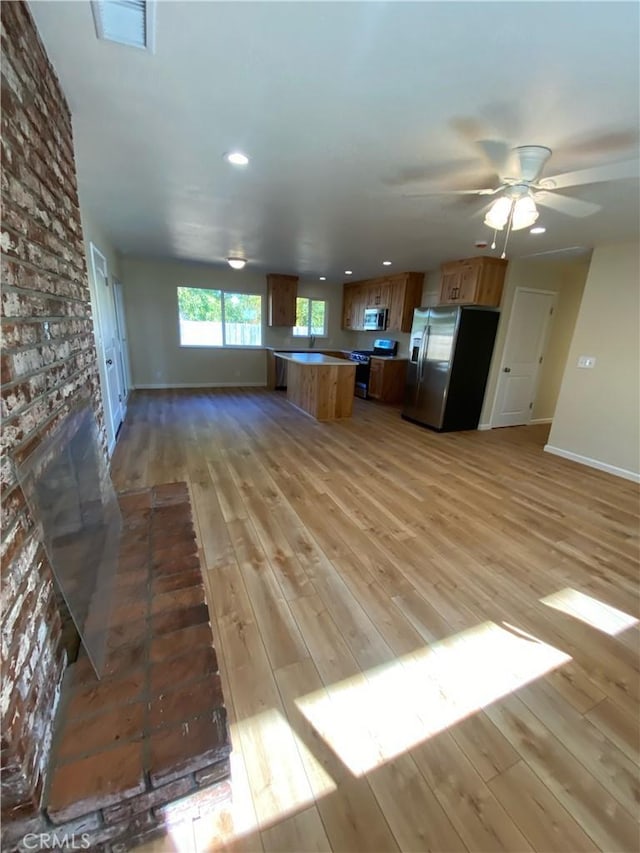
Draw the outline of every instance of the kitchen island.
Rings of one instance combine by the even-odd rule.
[[[353,405],[356,364],[346,359],[337,358],[316,352],[275,352],[275,357],[287,360],[287,399],[294,405],[318,420],[330,420],[351,417]]]

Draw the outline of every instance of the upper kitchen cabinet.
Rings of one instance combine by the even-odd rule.
[[[294,327],[296,323],[296,304],[298,276],[275,274],[267,274],[267,283],[268,326],[281,326]]]
[[[408,272],[393,276],[388,279],[391,283],[391,295],[389,308],[388,331],[411,332],[414,308],[420,307],[422,300],[422,294],[424,279],[424,273],[414,272]]]
[[[343,295],[342,329],[355,330],[361,327],[363,320],[363,313],[362,286],[358,283],[344,284]]]
[[[389,312],[387,331],[411,331],[413,309],[420,306],[424,277],[424,273],[409,272],[362,281],[345,283],[344,287],[342,328],[348,330],[364,330],[364,309],[369,308],[387,308]]]
[[[366,303],[365,308],[389,308],[391,296],[391,285],[388,278],[382,279],[374,279],[367,283],[366,288]]]
[[[481,256],[468,259],[449,262],[442,265],[441,270],[440,304],[471,304],[495,307],[500,306],[504,282],[507,260],[491,257]]]

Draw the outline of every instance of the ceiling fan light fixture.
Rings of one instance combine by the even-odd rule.
[[[485,217],[484,224],[494,230],[503,230],[509,219],[513,200],[503,195],[493,203],[490,208]]]
[[[519,230],[530,227],[535,223],[539,216],[533,198],[527,195],[516,200],[514,204],[512,219],[512,230]]]
[[[529,227],[535,223],[539,215],[533,199],[530,195],[524,195],[517,198],[503,196],[495,201],[487,213],[483,223],[494,230],[502,231],[511,219],[510,230],[518,230]]]
[[[230,267],[236,270],[242,270],[245,266],[247,262],[246,259],[237,257],[228,257],[227,261]]]

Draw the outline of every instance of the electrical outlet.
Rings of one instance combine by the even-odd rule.
[[[593,368],[596,362],[596,358],[592,356],[580,356],[578,359],[577,366],[580,368]]]

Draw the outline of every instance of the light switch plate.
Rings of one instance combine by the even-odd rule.
[[[587,356],[583,355],[578,358],[577,366],[580,368],[593,368],[596,362],[596,358],[592,356]]]

